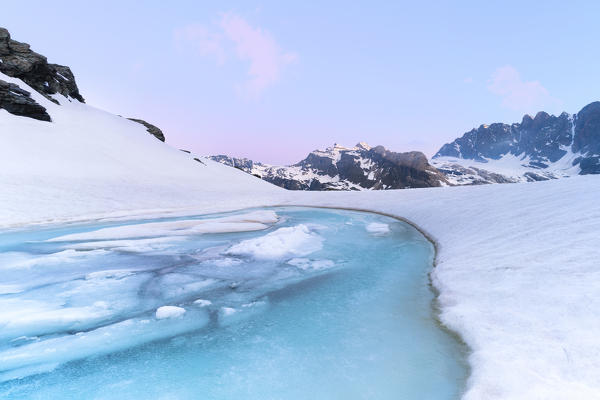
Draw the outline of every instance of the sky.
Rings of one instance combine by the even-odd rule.
[[[474,1],[431,2],[375,1],[354,2],[342,1],[131,1],[127,0],[94,2],[30,0],[3,4],[0,25],[10,30],[13,39],[29,43],[52,62],[70,66],[86,103],[120,115],[145,119],[163,129],[170,145],[204,155],[225,154],[273,164],[292,164],[304,158],[310,151],[336,144],[352,146],[361,141],[398,151],[420,150],[431,157],[441,146],[480,124],[498,122],[520,122],[524,114],[576,112],[592,101],[600,100],[599,57],[595,42],[600,35],[600,2]]]

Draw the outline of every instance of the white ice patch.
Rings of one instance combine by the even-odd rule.
[[[201,307],[205,307],[210,305],[213,303],[209,300],[202,299],[198,299],[193,302],[193,303]]]
[[[382,223],[372,222],[374,223],[371,223],[366,226],[366,230],[370,233],[377,235],[384,235],[390,232],[390,228],[388,224]]]
[[[234,308],[230,307],[222,307],[220,311],[223,316],[229,316],[234,314],[238,311]]]
[[[135,272],[129,270],[119,269],[115,269],[113,270],[109,270],[97,271],[87,274],[85,277],[86,280],[103,279],[121,279],[131,275]]]
[[[23,287],[18,285],[4,284],[0,284],[0,295],[9,294],[16,294],[21,292],[25,289]]]
[[[0,253],[0,270],[16,269],[23,268],[30,268],[40,265],[44,266],[80,262],[84,259],[106,254],[107,250],[81,251],[76,251],[72,249],[67,249],[56,253],[41,255],[33,255],[25,253],[15,252]]]
[[[247,319],[257,314],[265,311],[268,305],[268,301],[264,300],[259,300],[248,303],[242,304],[239,308],[227,307],[221,307],[218,317],[219,319],[219,324],[223,326],[227,326]]]
[[[306,258],[293,258],[287,262],[287,263],[296,267],[303,270],[322,270],[331,268],[335,266],[334,262],[330,260],[313,260]]]
[[[186,311],[184,308],[175,306],[162,306],[157,309],[155,315],[157,319],[161,319],[174,318],[180,317],[184,315]]]
[[[61,363],[94,355],[106,354],[137,345],[191,331],[204,326],[209,322],[208,315],[203,310],[196,310],[190,318],[177,318],[170,320],[159,320],[149,321],[145,319],[130,319],[98,328],[90,331],[56,337],[38,341],[12,348],[0,350],[0,365],[3,372],[0,373],[0,382],[35,373],[43,372],[36,369],[40,365],[47,365],[55,367]]]
[[[226,257],[224,258],[212,259],[204,261],[203,264],[208,264],[224,268],[234,266],[243,263],[243,261],[235,258]]]
[[[244,255],[251,256],[257,259],[279,259],[287,257],[299,257],[307,255],[322,249],[323,237],[315,233],[310,231],[306,225],[301,224],[296,226],[280,228],[275,231],[261,237],[245,240],[229,248],[226,253],[233,255]]]
[[[276,223],[279,217],[272,211],[255,211],[238,215],[208,219],[197,219],[146,223],[105,228],[88,232],[65,235],[50,239],[49,242],[62,241],[103,240],[117,239],[140,238],[167,236],[182,236],[193,234],[242,232],[260,230],[268,228],[268,224]]]
[[[185,236],[167,237],[163,237],[143,239],[104,240],[71,244],[65,245],[64,248],[82,250],[106,249],[140,253],[145,253],[158,250],[164,250],[170,247],[177,245],[177,243],[189,239]]]

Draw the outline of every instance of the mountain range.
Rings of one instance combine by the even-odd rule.
[[[600,102],[592,102],[576,114],[561,113],[558,117],[544,112],[539,112],[533,117],[525,115],[520,123],[496,123],[478,126],[450,143],[443,145],[429,162],[422,152],[395,153],[380,146],[372,148],[363,142],[351,148],[335,145],[324,150],[314,150],[303,160],[290,166],[275,166],[223,155],[211,156],[213,160],[235,167],[284,188],[296,190],[343,190],[388,189],[537,181],[562,178],[575,175],[600,174]]]
[[[291,166],[274,166],[260,163],[245,159],[234,158],[222,155],[210,156],[213,160],[242,170],[274,184],[292,190],[335,190],[394,189],[443,186],[448,185],[446,177],[430,164],[424,154],[420,152],[397,153],[387,150],[382,146],[372,147],[362,142],[351,148],[335,145],[324,150],[314,150],[305,159]]]
[[[372,147],[363,142],[349,148],[337,144],[324,150],[315,150],[300,162],[289,166],[275,166],[224,155],[210,156],[217,162],[237,168],[283,188],[294,190],[374,190],[535,181],[561,178],[581,174],[600,174],[600,102],[593,102],[575,114],[562,113],[558,117],[541,111],[533,117],[525,115],[520,123],[482,125],[467,132],[452,142],[442,146],[430,161],[421,151],[393,152],[381,146]],[[46,57],[33,51],[28,44],[13,40],[6,29],[0,28],[0,108],[11,114],[53,124],[53,118],[47,108],[66,103],[85,103],[69,67],[48,62]],[[130,118],[129,120],[143,125],[148,133],[163,142],[166,138],[159,128],[143,120]],[[194,160],[202,162],[197,156]]]

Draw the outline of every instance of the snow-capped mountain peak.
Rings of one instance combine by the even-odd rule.
[[[432,159],[432,164],[445,173],[452,184],[473,184],[482,183],[531,181],[553,179],[581,174],[593,174],[600,173],[600,102],[595,102],[585,106],[577,115],[564,112],[557,116],[540,111],[533,118],[526,114],[520,123],[507,124],[497,123],[481,126],[466,133],[461,137],[443,146]]]
[[[351,148],[335,144],[325,149],[312,151],[306,158],[295,164],[288,166],[275,166],[257,163],[247,159],[241,159],[220,155],[210,157],[216,161],[238,168],[284,188],[296,190],[354,190],[377,189],[393,189],[417,187],[443,186],[447,184],[445,177],[433,167],[429,163],[425,155],[420,152],[397,153],[386,150],[383,146],[371,147],[366,142],[361,142]]]

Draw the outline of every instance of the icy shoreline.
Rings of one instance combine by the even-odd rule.
[[[600,342],[596,339],[600,320],[600,273],[597,266],[600,224],[600,176],[581,176],[535,183],[362,192],[288,192],[238,170],[207,160],[200,163],[190,154],[171,148],[147,133],[142,125],[57,95],[62,105],[54,104],[18,80],[0,76],[32,92],[32,98],[47,109],[54,122],[49,123],[11,115],[0,109],[0,128],[5,136],[4,146],[0,147],[0,229],[17,229],[67,223],[197,215],[280,205],[299,205],[357,209],[397,216],[413,223],[438,245],[437,266],[431,276],[434,287],[439,291],[440,320],[461,335],[472,350],[469,360],[472,370],[464,399],[528,399],[600,398]]]
[[[201,275],[205,278],[212,278],[210,271],[217,274],[229,274],[232,269],[237,269],[234,275],[237,283],[248,289],[255,283],[268,285],[274,276],[266,264],[273,264],[281,274],[282,283],[295,271],[305,277],[315,276],[328,277],[337,276],[342,271],[363,270],[362,280],[349,274],[348,281],[360,286],[381,280],[389,293],[389,302],[368,303],[367,319],[352,329],[345,327],[346,319],[329,325],[346,333],[361,346],[366,346],[371,341],[360,339],[362,332],[367,332],[373,314],[380,314],[385,322],[372,331],[378,344],[386,331],[394,338],[407,342],[384,347],[385,351],[370,351],[356,364],[373,363],[399,379],[382,378],[373,388],[361,383],[359,387],[372,393],[403,393],[417,388],[419,392],[438,393],[441,398],[455,398],[464,386],[465,376],[463,353],[455,340],[440,330],[431,310],[434,293],[427,283],[434,249],[426,239],[408,225],[375,215],[352,213],[340,210],[323,210],[314,208],[285,207],[280,210],[283,216],[270,232],[243,235],[228,246],[214,247],[209,236],[206,255],[200,264],[193,262],[190,267],[204,269]],[[179,232],[169,228],[187,228],[197,222],[214,225],[217,220],[223,222],[232,220],[251,225],[256,219],[268,223],[274,221],[275,211],[279,214],[279,208],[271,211],[252,210],[225,216],[191,216],[186,219],[165,221],[132,221],[128,224],[115,224],[80,227],[59,227],[45,232],[36,230],[30,231],[32,235],[20,251],[35,250],[36,243],[44,243],[57,251],[64,247],[75,248],[85,241],[103,248],[103,260],[85,259],[86,254],[93,257],[93,253],[83,252],[82,258],[71,263],[73,287],[69,286],[64,298],[69,305],[66,309],[92,304],[99,318],[108,318],[104,313],[123,315],[124,321],[108,324],[92,329],[82,329],[80,318],[91,318],[74,315],[74,321],[63,320],[64,324],[76,326],[70,329],[81,333],[57,337],[45,336],[36,320],[41,315],[30,311],[26,321],[16,322],[5,315],[6,326],[26,331],[16,333],[4,332],[8,337],[21,335],[21,340],[37,335],[36,342],[24,343],[13,349],[3,349],[1,356],[6,362],[8,371],[0,375],[0,380],[11,381],[2,388],[17,395],[28,393],[28,387],[39,385],[42,393],[70,389],[71,394],[79,390],[78,383],[69,384],[60,390],[54,383],[71,374],[67,362],[96,354],[100,355],[133,346],[127,332],[136,331],[136,340],[142,342],[185,330],[191,317],[194,321],[193,330],[208,322],[204,314],[207,306],[212,309],[211,322],[229,326],[229,321],[237,321],[248,308],[265,301],[254,302],[257,292],[251,293],[245,289],[231,297],[229,290],[222,299],[213,288],[202,294],[198,292],[185,297],[180,293],[183,275],[189,272],[183,264],[169,274],[155,276],[161,280],[161,292],[178,298],[163,298],[152,291],[153,304],[148,304],[149,299],[142,300],[147,310],[130,318],[117,306],[126,298],[127,289],[111,293],[103,293],[111,282],[125,289],[130,284],[135,285],[147,271],[157,268],[151,265],[141,267],[105,270],[107,262],[114,268],[119,264],[115,257],[173,256],[178,257],[174,247],[162,248],[162,240],[158,247],[148,250],[148,255],[131,251],[149,238],[138,238],[138,232],[166,235],[171,239],[177,239],[175,246],[187,246],[179,241]],[[327,298],[337,299],[348,295],[353,306],[368,294],[375,295],[381,290],[350,290],[333,284],[333,288],[323,288]],[[53,265],[56,273],[62,273],[63,266],[58,263],[45,265],[43,261],[30,263],[26,260],[9,259],[6,267],[13,271],[19,270],[26,276],[33,273],[35,265],[45,270]],[[411,318],[421,324],[426,314],[432,337],[446,338],[439,344],[425,345],[430,335],[419,330],[407,327],[406,321]],[[278,299],[297,296],[305,290],[283,289],[276,283],[275,289],[283,294],[275,294],[268,307],[279,305]],[[224,268],[214,260],[213,250],[218,248],[221,255],[233,254],[238,260]],[[414,369],[414,362],[405,362],[410,355],[429,352],[435,355],[421,360],[429,367]],[[308,301],[329,316],[339,315],[308,293]],[[107,235],[111,236],[111,242],[129,242],[125,251],[111,254],[112,247],[107,247]],[[49,374],[38,376],[39,369],[31,370],[30,365],[54,368],[53,360],[65,365]],[[377,260],[388,258],[390,275],[382,278]],[[11,239],[9,233],[4,243],[9,249],[26,237],[19,234]],[[387,359],[406,364],[407,371],[401,372],[384,361],[384,353]],[[25,299],[38,288],[25,285],[20,289]],[[264,269],[264,283],[260,283],[254,278],[255,271]],[[202,237],[197,237],[187,245],[196,252]],[[360,249],[354,254],[348,252],[348,243],[357,240],[351,247]],[[321,216],[313,220],[298,220],[296,216]],[[202,378],[212,387],[211,374],[202,374]],[[105,357],[105,362],[116,363],[120,360],[117,354],[114,359]],[[127,362],[128,368],[137,369],[134,358]],[[244,284],[244,278],[237,275],[245,271],[250,279]],[[361,314],[344,305],[354,318]],[[168,368],[180,362],[175,359],[170,363],[165,362],[164,367]],[[423,378],[432,384],[426,388],[421,387]],[[343,252],[338,255],[328,249],[337,247]],[[169,283],[177,287],[177,291],[170,294]],[[95,301],[98,289],[102,295],[102,301]],[[15,316],[20,314],[20,307],[14,304]],[[42,305],[47,297],[37,293]],[[337,344],[340,335],[335,333],[332,337]],[[316,332],[320,338],[324,331],[319,327]],[[319,379],[310,376],[312,369],[305,371],[310,379]],[[12,381],[20,375],[24,380],[20,382]],[[320,245],[326,237],[328,248]],[[94,376],[95,367],[91,365],[90,376]],[[72,296],[78,292],[85,293],[83,297]],[[347,362],[347,352],[339,357]],[[64,286],[62,277],[56,289]],[[178,339],[172,343],[184,343],[185,339]],[[397,282],[390,276],[396,276],[403,279]],[[248,263],[259,262],[250,269]],[[139,290],[133,288],[130,292],[140,294]],[[415,297],[411,294],[418,292],[424,295]],[[78,279],[77,274],[83,274],[84,280]],[[62,310],[60,303],[48,307],[58,307]],[[301,299],[299,303],[306,304],[307,299]],[[279,334],[277,330],[272,330],[276,338]],[[335,268],[333,275],[326,270]],[[284,338],[287,329],[280,331]],[[273,248],[287,249],[273,252]],[[87,290],[76,290],[80,285]],[[299,334],[304,344],[304,333]],[[417,280],[404,280],[408,276]],[[61,333],[63,328],[53,328]],[[111,380],[120,376],[110,375]],[[373,231],[372,225],[376,225],[378,229]],[[303,313],[311,316],[319,313]],[[85,267],[93,269],[82,272]],[[202,352],[208,357],[211,352]],[[90,393],[95,393],[95,389],[90,388]],[[45,279],[48,273],[39,277]],[[358,372],[363,378],[365,372]],[[167,279],[170,275],[177,279]],[[287,262],[279,266],[282,260]],[[326,279],[320,282],[331,282]]]

